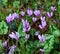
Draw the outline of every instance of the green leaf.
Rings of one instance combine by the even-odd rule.
[[[0,54],[2,54],[3,50],[2,44],[2,40],[0,40]]]
[[[49,28],[49,33],[51,33],[52,35],[53,31],[54,31],[58,28],[52,23],[50,23]]]
[[[15,1],[14,0],[13,5],[15,8],[19,8],[20,1]]]
[[[34,35],[36,31],[35,29],[31,29],[30,31],[30,35],[33,36],[34,36]]]
[[[21,37],[25,37],[26,33],[24,32],[23,31],[23,25],[21,21],[20,24],[18,28],[18,32],[20,36]]]
[[[60,52],[58,51],[54,51],[54,53],[52,54],[60,54]]]
[[[0,20],[5,20],[5,14],[0,11]]]
[[[49,6],[50,8],[51,4],[50,0],[45,2],[46,10],[46,11],[50,11]]]
[[[40,42],[41,41],[38,40],[34,41],[34,46],[37,50],[38,47],[40,47]]]
[[[2,3],[5,5],[8,1],[9,0],[2,0]]]
[[[23,1],[27,4],[29,0],[25,0]]]
[[[31,0],[31,1],[30,5],[32,9],[37,9],[38,6],[36,1],[35,3],[35,0]]]
[[[25,15],[26,20],[30,23],[32,23],[32,17],[31,17],[27,15]]]
[[[21,38],[20,39],[20,44],[24,44],[27,40],[26,41],[25,37]]]
[[[2,47],[2,40],[0,40],[0,47]]]
[[[44,49],[47,50],[48,48],[48,44],[45,44]]]
[[[58,1],[58,5],[60,5],[60,0]]]
[[[6,22],[2,21],[3,22],[0,22],[1,27],[0,28],[0,34],[2,35],[3,34],[7,34],[8,30],[8,26],[7,26]]]
[[[7,0],[0,0],[0,5],[1,7],[7,5],[5,4],[9,1]]]
[[[48,41],[47,39],[44,47],[45,51],[45,54],[49,54],[50,52],[53,48],[54,40],[54,36],[53,35],[49,35],[50,37],[50,39]]]
[[[55,30],[55,32],[54,30],[52,34],[56,37],[60,36],[60,31],[59,30]]]
[[[60,13],[60,5],[58,5],[58,13]]]

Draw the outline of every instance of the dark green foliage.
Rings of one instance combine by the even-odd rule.
[[[11,31],[17,30],[16,29],[16,24],[13,20],[13,22],[8,23],[9,29],[11,29]]]
[[[60,28],[59,30],[60,26],[60,0],[0,0],[0,33],[1,37],[0,40],[1,38],[0,43],[0,54],[4,54],[2,53],[7,54],[3,52],[5,51],[4,48],[5,50],[5,48],[2,47],[2,41],[7,41],[8,43],[8,44],[6,48],[6,50],[7,51],[8,51],[7,48],[9,49],[10,46],[12,45],[16,45],[16,48],[14,54],[41,54],[40,49],[44,48],[42,49],[44,49],[44,54],[60,54]],[[7,17],[10,13],[11,14],[15,12],[19,14],[19,19],[16,19],[9,23],[4,22],[6,21],[6,15]],[[30,31],[28,32],[23,32],[23,25],[21,21],[22,17],[23,18],[29,22],[29,24],[31,27]],[[42,23],[38,22],[42,15],[43,18],[45,15],[46,19],[47,25],[43,30],[38,28],[38,24],[39,25]],[[28,8],[31,8],[33,11],[33,13],[35,9],[40,10],[41,14],[41,16],[35,16],[34,14],[34,12],[32,16],[28,16],[27,11]],[[36,24],[36,29],[38,29],[38,31],[42,33],[43,33],[44,37],[45,37],[45,41],[43,43],[41,42],[40,41],[38,37],[39,36],[35,36],[35,32],[36,32],[34,25],[35,26]],[[11,32],[18,32],[19,34],[19,38],[16,42],[16,40],[13,41],[13,39],[12,41],[10,37],[8,37]],[[53,14],[52,18],[49,18],[46,13],[48,12],[53,12]],[[57,11],[56,9],[56,11],[52,11],[51,8],[51,6],[56,6]],[[38,20],[35,22],[32,21],[33,16],[34,17],[36,17]],[[26,33],[29,33],[30,36],[29,39],[26,39]],[[25,13],[25,15],[23,16],[20,15],[21,11],[24,11]],[[7,35],[5,36],[4,37],[4,38],[1,36],[3,35]],[[55,20],[57,21],[53,23],[54,20]],[[40,33],[38,34],[42,35]],[[47,31],[45,32],[42,31]],[[33,26],[31,26],[32,24]],[[7,38],[5,37],[7,36]],[[3,39],[1,39],[2,37]],[[11,40],[11,42],[9,41]]]

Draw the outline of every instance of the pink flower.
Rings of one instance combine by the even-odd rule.
[[[34,13],[34,15],[39,16],[40,15],[40,11],[39,10],[35,10]]]
[[[21,11],[21,15],[24,16],[25,14],[25,12],[23,11]]]
[[[51,6],[51,10],[54,11],[56,11],[57,10],[55,6]]]
[[[12,15],[12,19],[13,17],[15,19],[16,17],[16,19],[19,18],[19,14],[15,13],[13,13]]]
[[[13,39],[14,39],[18,40],[19,38],[19,33],[17,32],[14,33],[12,32],[13,33],[8,35]]]
[[[22,18],[23,28],[23,32],[26,32],[30,30],[31,28],[28,21],[23,19]]]
[[[25,38],[28,39],[29,39],[30,35],[28,34],[26,34]]]
[[[2,43],[3,47],[6,47],[7,45],[7,41],[5,41]]]
[[[41,19],[40,17],[41,21],[45,21],[45,17],[42,17],[41,15]]]
[[[43,22],[42,20],[42,27],[44,28],[46,25],[46,21]]]
[[[34,12],[30,9],[29,10],[28,8],[27,13],[30,17],[33,13]]]
[[[38,30],[36,33],[35,31],[35,35],[39,35],[39,34]]]
[[[9,14],[10,15],[6,17],[6,19],[7,23],[8,23],[12,22],[15,18],[19,18],[19,15],[16,13],[11,14],[13,15]]]
[[[14,20],[14,19],[10,13],[9,16],[6,17],[6,21],[9,23]]]
[[[40,49],[40,50],[42,53],[43,54],[44,54],[45,49],[44,51],[44,49]]]
[[[38,35],[39,40],[42,42],[46,41],[45,40],[45,37],[42,35]]]
[[[12,45],[9,49],[11,50],[7,53],[10,54],[14,54],[14,51],[16,47],[14,44],[13,47]]]
[[[36,22],[37,20],[38,19],[34,17],[32,18],[33,22]]]
[[[50,19],[53,15],[53,12],[47,12],[47,15]]]
[[[46,25],[45,17],[41,17],[41,23],[43,24],[39,25],[40,30],[41,29],[43,29]]]

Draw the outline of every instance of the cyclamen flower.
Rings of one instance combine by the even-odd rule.
[[[51,10],[54,11],[56,11],[56,7],[55,6],[51,6]]]
[[[12,15],[12,19],[13,17],[15,19],[16,17],[16,19],[19,18],[19,14],[15,13],[13,13]]]
[[[6,17],[6,21],[9,23],[14,20],[14,19],[10,13],[9,16]]]
[[[7,45],[7,41],[5,41],[2,43],[3,47],[6,47]]]
[[[24,16],[25,14],[25,12],[23,11],[21,11],[21,15]]]
[[[6,19],[7,23],[8,23],[12,22],[16,17],[16,19],[19,18],[19,15],[16,13],[11,14],[13,15],[9,14],[10,15],[6,17]]]
[[[57,21],[55,20],[52,21],[55,23],[57,23]]]
[[[46,25],[45,17],[41,17],[41,23],[43,24],[39,25],[40,29],[43,29]]]
[[[39,40],[42,42],[46,41],[45,40],[45,37],[42,35],[38,35]]]
[[[46,25],[46,21],[43,22],[42,20],[42,25],[39,25],[39,26],[42,30]]]
[[[19,33],[17,32],[14,33],[12,32],[13,33],[8,35],[13,39],[14,39],[18,40],[19,38]]]
[[[23,19],[22,18],[23,28],[23,32],[25,32],[29,31],[31,27],[30,26],[28,21]]]
[[[29,39],[30,35],[28,34],[26,34],[25,38],[28,39]]]
[[[13,47],[12,45],[9,49],[11,50],[7,53],[10,54],[14,54],[14,51],[16,47],[14,44]]]
[[[38,30],[36,33],[35,31],[35,35],[39,35],[39,34]]]
[[[40,49],[40,50],[42,53],[43,54],[44,54],[44,49]]]
[[[40,15],[40,11],[39,10],[35,10],[34,13],[34,15],[39,16]]]
[[[53,12],[47,12],[47,15],[50,19],[53,15]]]
[[[45,21],[45,17],[42,17],[41,15],[41,21]]]
[[[33,22],[36,22],[37,20],[38,19],[34,17],[32,18]]]
[[[27,12],[28,16],[31,16],[33,13],[34,12],[30,9],[28,9]]]

